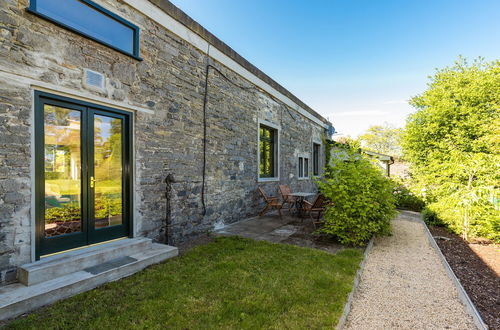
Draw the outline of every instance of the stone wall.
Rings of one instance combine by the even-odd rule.
[[[138,111],[134,113],[134,189],[135,193],[134,221],[135,235],[148,237],[165,242],[167,200],[165,196],[167,175],[172,174],[174,181],[171,186],[169,235],[174,244],[221,226],[256,214],[262,205],[255,188],[260,184],[271,194],[276,194],[278,183],[290,184],[296,190],[315,190],[313,180],[297,180],[298,153],[312,153],[312,140],[321,140],[324,129],[218,63],[212,62],[230,81],[214,70],[210,70],[207,120],[206,214],[202,215],[201,194],[203,147],[203,99],[207,57],[195,47],[128,6],[116,1],[104,0],[95,1],[141,27],[140,55],[144,61],[139,61],[55,25],[27,12],[28,0],[5,0],[0,2],[0,265],[1,283],[10,280],[16,266],[31,261],[32,247],[32,188],[33,90],[38,90],[37,82],[94,95],[112,101],[148,109],[152,112]],[[280,182],[258,183],[257,177],[258,119],[267,120],[280,126]],[[105,90],[99,91],[87,87],[82,83],[85,68],[104,74],[106,78]]]

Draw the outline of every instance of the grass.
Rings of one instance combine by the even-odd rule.
[[[175,258],[122,280],[107,284],[99,288],[59,302],[7,325],[7,329],[68,329],[87,329],[164,328],[183,329],[242,328],[246,329],[265,328],[333,328],[338,321],[351,288],[355,274],[362,259],[362,252],[357,249],[346,249],[334,255],[317,250],[232,237],[215,239],[212,243],[196,247],[181,257]]]
[[[80,182],[79,180],[53,179],[45,180],[46,184],[45,189],[47,194],[54,195],[77,195],[81,193]],[[113,194],[120,193],[122,188],[120,180],[104,180],[96,183],[96,193]]]

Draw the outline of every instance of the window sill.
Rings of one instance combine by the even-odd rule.
[[[267,182],[278,182],[280,181],[279,177],[275,177],[271,178],[258,178],[258,182],[264,183]]]
[[[296,179],[301,180],[308,180],[312,178],[308,177],[299,177]]]

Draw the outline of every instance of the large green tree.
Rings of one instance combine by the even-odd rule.
[[[382,125],[375,125],[368,128],[365,133],[358,137],[360,141],[362,147],[368,150],[390,155],[397,158],[401,157],[401,150],[400,141],[401,137],[402,129],[386,123]]]
[[[431,80],[426,91],[412,99],[410,103],[418,110],[408,118],[402,141],[404,158],[409,161],[415,186],[430,203],[429,207],[446,223],[454,230],[463,234],[466,239],[469,235],[486,237],[500,241],[500,210],[498,206],[500,175],[500,61],[486,62],[479,58],[471,64],[461,57],[454,65],[437,71]]]

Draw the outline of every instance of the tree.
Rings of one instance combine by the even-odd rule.
[[[400,143],[402,129],[386,123],[382,125],[375,125],[368,128],[366,132],[359,137],[360,142],[362,147],[368,150],[390,155],[396,158],[400,158],[402,153]]]
[[[467,238],[471,235],[488,237],[497,241],[500,240],[500,210],[498,206],[500,177],[500,60],[488,63],[481,59],[475,60],[470,66],[465,59],[459,58],[455,65],[436,72],[424,93],[413,98],[410,103],[418,110],[408,117],[402,141],[404,158],[410,162],[410,169],[416,189],[423,192],[431,210],[435,212],[450,228]]]

